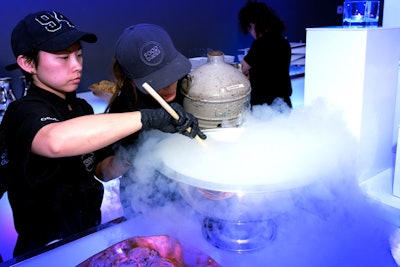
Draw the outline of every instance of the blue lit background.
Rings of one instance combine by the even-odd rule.
[[[208,50],[219,50],[229,55],[237,55],[240,48],[249,47],[252,40],[250,36],[245,36],[239,32],[237,16],[239,10],[245,4],[247,0],[210,0],[194,1],[172,0],[165,1],[155,0],[138,1],[130,0],[116,0],[112,1],[102,0],[95,1],[75,0],[64,1],[44,0],[18,0],[14,1],[3,1],[0,19],[0,77],[12,76],[14,89],[18,97],[21,95],[21,84],[18,78],[22,73],[18,70],[11,72],[5,71],[4,67],[14,61],[10,45],[10,35],[15,24],[27,14],[40,10],[58,10],[65,15],[82,30],[95,32],[100,40],[95,44],[86,45],[85,56],[84,76],[78,91],[86,91],[89,85],[100,80],[111,78],[111,67],[113,55],[113,45],[124,28],[130,25],[144,22],[158,24],[166,29],[173,39],[178,50],[188,57],[205,56]],[[287,25],[287,38],[292,42],[305,41],[306,27],[311,27],[341,25],[341,15],[336,14],[337,5],[341,5],[344,1],[334,0],[325,1],[313,0],[306,0],[302,1],[288,0],[274,1],[264,1],[271,5]]]
[[[242,35],[238,29],[237,13],[247,0],[205,0],[199,1],[167,0],[148,0],[144,1],[126,0],[116,0],[112,1],[102,0],[95,1],[79,0],[60,1],[48,0],[16,0],[12,1],[3,1],[0,19],[0,77],[11,76],[17,96],[21,95],[21,85],[18,78],[22,73],[18,71],[8,72],[3,67],[15,61],[10,48],[10,37],[12,29],[19,20],[29,13],[41,10],[49,10],[54,9],[63,13],[75,23],[79,29],[96,33],[99,39],[98,43],[85,46],[85,65],[84,74],[79,91],[86,91],[89,85],[103,79],[111,79],[111,66],[113,58],[113,47],[116,40],[124,28],[132,24],[145,22],[158,24],[166,29],[171,36],[178,50],[188,57],[203,56],[210,50],[219,50],[230,55],[237,55],[240,48],[249,47],[252,41],[251,37]],[[301,1],[289,0],[271,1],[264,1],[270,4],[285,22],[287,27],[287,38],[292,42],[305,41],[306,28],[341,25],[343,16],[336,14],[336,8],[344,2],[337,0],[305,0]],[[2,236],[1,253],[5,261],[9,259],[14,244],[7,244],[9,248],[4,248],[4,240],[13,239],[13,226],[11,220],[5,232],[9,232],[10,236]],[[0,213],[0,218],[6,215]],[[383,5],[381,0],[381,10]]]

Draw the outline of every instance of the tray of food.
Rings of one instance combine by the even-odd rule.
[[[95,96],[99,97],[108,102],[109,102],[113,95],[116,91],[116,86],[114,82],[106,80],[101,80],[100,82],[90,85],[89,88],[93,93]]]
[[[197,249],[183,245],[177,239],[164,235],[158,236],[146,236],[130,238],[119,242],[94,255],[78,265],[76,267],[120,267],[124,266],[139,267],[145,266],[174,267],[221,267],[218,263],[209,256]]]

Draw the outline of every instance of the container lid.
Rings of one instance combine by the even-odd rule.
[[[303,175],[295,170],[289,170],[276,171],[266,170],[266,162],[269,159],[264,156],[269,152],[251,147],[243,147],[243,141],[251,137],[250,131],[242,127],[236,128],[222,128],[203,130],[207,136],[206,143],[206,147],[190,139],[180,135],[173,135],[161,142],[156,152],[160,159],[161,164],[158,169],[163,175],[179,182],[203,189],[226,192],[240,192],[247,193],[254,192],[258,193],[282,191],[297,188],[308,185],[315,180],[315,176],[311,175]],[[186,155],[190,151],[190,158]]]

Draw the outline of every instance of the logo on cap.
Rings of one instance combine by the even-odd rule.
[[[164,57],[164,52],[160,44],[156,42],[152,41],[148,42],[143,45],[140,51],[140,55],[143,62],[147,65],[151,66],[155,66],[161,63]]]
[[[61,29],[63,24],[61,23],[64,22],[68,27],[73,28],[75,28],[71,21],[69,21],[66,17],[61,14],[54,11],[53,10],[53,14],[48,13],[44,13],[39,15],[35,17],[35,20],[40,24],[49,32],[55,32]]]

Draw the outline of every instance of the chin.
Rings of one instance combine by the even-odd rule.
[[[167,102],[171,102],[175,99],[175,95],[171,95],[173,96],[161,97]]]

